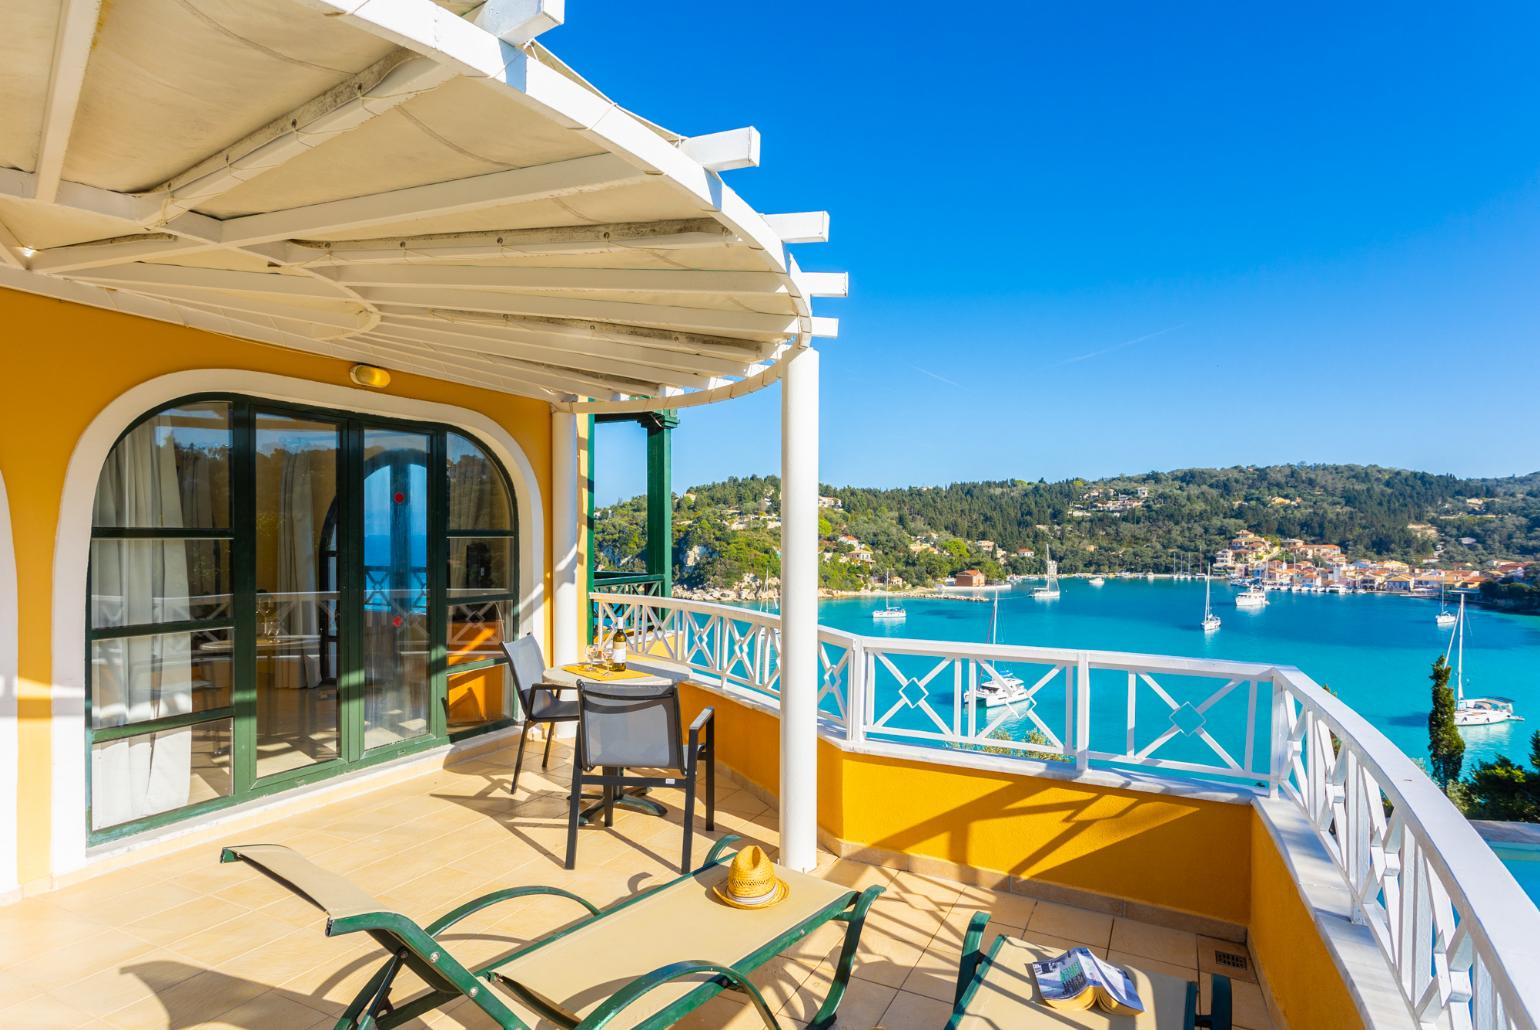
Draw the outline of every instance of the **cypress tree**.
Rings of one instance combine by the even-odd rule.
[[[1459,780],[1462,767],[1465,744],[1455,723],[1455,695],[1449,684],[1452,669],[1444,657],[1440,656],[1432,666],[1432,705],[1428,721],[1429,735],[1429,748],[1433,778],[1446,793],[1452,784]]]

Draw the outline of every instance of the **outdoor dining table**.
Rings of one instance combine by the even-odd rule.
[[[658,670],[647,667],[639,668],[632,666],[619,670],[612,669],[606,664],[579,662],[548,669],[544,678],[551,683],[576,686],[584,682],[623,683],[629,686],[666,686],[679,680],[679,676],[664,675]],[[648,787],[634,787],[623,790],[616,798],[615,805],[658,816],[666,816],[667,809],[662,805],[646,797]],[[580,820],[586,825],[592,815],[603,807],[604,802],[601,798],[582,810]]]

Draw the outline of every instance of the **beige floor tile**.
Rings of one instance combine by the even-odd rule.
[[[190,935],[200,933],[249,912],[245,907],[219,898],[200,897],[169,909],[128,923],[126,929],[131,933],[154,944],[167,945]]]
[[[335,1020],[278,991],[267,991],[216,1018],[197,1025],[202,1030],[260,1030],[267,1027],[276,1030],[304,1030],[319,1023],[328,1024]]]
[[[128,963],[155,950],[155,946],[122,930],[103,929],[99,933],[69,945],[38,954],[11,968],[12,973],[39,989],[46,989],[81,979],[107,969]]]
[[[974,910],[955,905],[902,985],[902,990],[950,1002],[954,996],[967,928]],[[1015,927],[991,921],[986,927],[980,943],[981,952],[986,954],[996,938],[1002,935],[1021,937],[1025,931],[1023,927]]]
[[[1114,920],[1110,942],[1110,950],[1121,951],[1197,970],[1197,934],[1120,917]]]
[[[111,1013],[150,999],[199,973],[202,969],[174,951],[158,949],[123,965],[108,968],[75,981],[50,988],[48,992],[62,1003],[98,1018],[109,1018]]]
[[[79,1009],[47,994],[38,994],[8,1004],[0,1003],[0,1026],[22,1028],[29,1030],[72,1030],[108,1026]]]
[[[838,1007],[834,1026],[856,1030],[868,1030],[879,1023],[882,1016],[898,993],[895,988],[852,976]],[[833,981],[834,963],[830,960],[814,971],[782,1009],[781,1014],[789,1018],[810,1021],[817,1013],[827,997]]]
[[[1035,907],[1027,923],[1027,930],[1075,940],[1104,948],[1110,944],[1113,916],[1047,902],[1040,902]]]
[[[1192,968],[1115,949],[1107,951],[1107,959],[1117,965],[1125,967],[1136,967],[1148,973],[1156,973],[1187,981],[1198,980],[1198,974]]]
[[[935,1030],[944,1026],[950,1016],[952,1007],[950,1003],[907,992],[900,991],[891,1002],[883,1016],[881,1024],[884,1030]]]
[[[204,971],[150,997],[111,1014],[105,1019],[109,1024],[129,1030],[157,1028],[185,1028],[207,1023],[267,992],[270,988],[265,984],[239,979],[214,971]]]
[[[990,914],[992,922],[997,921],[1006,925],[1027,926],[1038,903],[1036,899],[1015,893],[982,887],[964,885],[953,907],[962,907],[975,911],[985,911]]]

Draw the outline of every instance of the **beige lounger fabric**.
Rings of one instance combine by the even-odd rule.
[[[686,960],[702,960],[732,966],[848,893],[848,887],[776,868],[790,888],[785,900],[765,910],[737,910],[715,899],[713,888],[727,876],[727,865],[714,866],[580,929],[505,966],[497,971],[567,1013],[581,1018],[637,978],[665,965]],[[625,1010],[615,1027],[630,1027],[698,987],[707,977],[701,976],[662,985]]]
[[[264,845],[231,846],[228,850],[286,882],[324,911],[331,920],[360,914],[393,910],[342,877],[317,866],[284,845]]]
[[[1068,1011],[1054,1010],[1041,1001],[1028,965],[1062,953],[1063,948],[1043,946],[1005,936],[985,979],[971,998],[958,1030],[1002,1030],[1008,1028],[1090,1027],[1105,1030],[1182,1030],[1185,1013],[1187,980],[1126,965],[1146,1010],[1137,1016],[1116,1016],[1099,1009]]]

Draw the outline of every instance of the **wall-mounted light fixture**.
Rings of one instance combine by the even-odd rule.
[[[374,366],[362,364],[356,364],[350,370],[349,375],[351,380],[357,385],[369,388],[382,389],[391,383],[391,375],[387,370]]]

